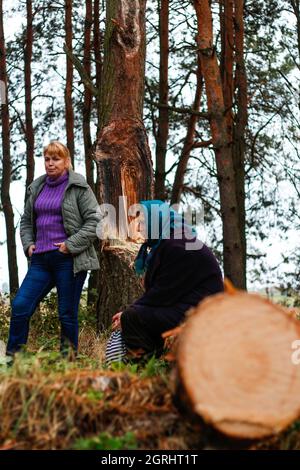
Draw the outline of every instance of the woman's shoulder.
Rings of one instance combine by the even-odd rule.
[[[160,243],[160,250],[161,256],[165,256],[163,255],[174,257],[181,256],[185,255],[186,249],[186,240],[182,239],[177,239],[172,238],[168,239],[163,239]]]
[[[161,252],[174,255],[183,256],[183,255],[189,258],[215,258],[214,254],[208,246],[203,242],[199,239],[195,237],[191,241],[185,238],[177,239],[172,238],[170,239],[165,239],[161,241]]]
[[[89,188],[89,186],[85,178],[82,174],[72,171],[74,170],[69,170],[69,185],[77,186],[87,188]]]
[[[183,251],[181,250],[191,251],[191,249],[198,250],[204,246],[204,244],[199,240],[195,237],[194,238],[190,240],[186,238],[182,237],[183,238],[177,238],[163,239],[161,242],[162,247],[166,250],[178,250]]]
[[[28,187],[28,192],[32,192],[36,191],[39,187],[39,186],[45,182],[46,178],[46,176],[48,175],[44,174],[40,176],[32,181],[32,182]]]

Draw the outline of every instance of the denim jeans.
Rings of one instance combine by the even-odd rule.
[[[86,271],[81,271],[74,276],[73,269],[73,257],[69,254],[64,254],[56,250],[38,254],[33,253],[28,271],[12,303],[12,310],[8,342],[7,347],[7,354],[12,355],[21,349],[21,347],[27,343],[30,319],[39,303],[50,291],[53,287],[57,287],[59,319],[61,324],[61,351],[65,352],[70,345],[76,352],[78,345],[78,308],[82,290],[87,273]]]

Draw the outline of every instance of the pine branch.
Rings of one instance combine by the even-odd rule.
[[[199,119],[208,120],[209,120],[211,114],[203,112],[199,112],[189,108],[182,108],[171,106],[161,103],[148,100],[144,100],[149,104],[150,104],[159,108],[166,108],[171,111],[178,112],[176,113],[182,114],[195,115],[199,117]]]
[[[67,55],[72,62],[73,64],[80,76],[81,80],[85,87],[89,89],[94,96],[99,96],[100,92],[93,84],[88,75],[84,67],[81,62],[76,55],[74,55],[67,47],[65,43],[64,45],[64,50]]]

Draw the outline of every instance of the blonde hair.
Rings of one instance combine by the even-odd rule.
[[[67,169],[73,169],[71,161],[71,158],[69,150],[65,145],[58,141],[51,141],[48,145],[44,147],[43,151],[43,155],[49,154],[50,156],[57,155],[62,158],[69,161],[68,162]]]

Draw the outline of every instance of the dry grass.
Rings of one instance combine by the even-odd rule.
[[[300,449],[300,422],[294,424],[290,429],[275,437],[254,443],[238,443],[218,435],[198,421],[191,421],[190,417],[181,414],[174,405],[172,396],[170,372],[162,373],[149,377],[145,376],[145,369],[132,374],[128,368],[119,372],[99,368],[99,364],[90,359],[84,358],[77,362],[70,363],[58,360],[54,353],[41,353],[31,357],[20,356],[10,370],[0,372],[0,449],[70,449],[79,438],[91,438],[103,433],[118,439],[129,433],[133,435],[137,449],[161,449],[165,450],[247,448],[254,449]]]
[[[10,373],[2,374],[0,390],[0,438],[1,448],[22,449],[69,449],[76,438],[91,436],[105,431],[113,436],[121,436],[128,432],[133,432],[139,448],[158,449],[178,449],[197,448],[200,442],[199,431],[195,434],[195,427],[183,419],[173,405],[171,393],[168,387],[166,377],[161,376],[146,378],[127,372],[114,372],[106,370],[71,370],[61,373],[47,373],[41,366],[41,361],[38,356],[29,365],[22,359],[17,360]]]
[[[79,337],[79,344],[78,349],[80,354],[85,355],[91,358],[100,362],[100,363],[104,363],[106,342],[109,335],[104,333],[101,336],[97,335],[95,329],[89,326],[86,326],[80,330]]]
[[[61,358],[59,352],[59,328],[54,295],[40,305],[31,326],[27,353],[18,355],[12,368],[7,369],[0,365],[0,449],[70,449],[78,438],[90,438],[104,432],[117,438],[133,432],[137,448],[162,449],[179,449],[196,448],[199,444],[199,434],[188,420],[184,420],[173,404],[167,376],[159,373],[160,363],[151,364],[134,373],[136,366],[125,366],[119,371],[112,371],[104,368],[104,354],[108,333],[98,336],[95,331],[92,315],[82,306],[82,317],[79,338],[79,357],[75,362],[69,362]],[[3,327],[1,338],[6,341],[9,322],[9,306],[4,302],[0,309],[0,323]]]
[[[150,363],[138,369],[134,366],[127,366],[118,372],[103,368],[105,347],[107,335],[97,336],[89,313],[83,310],[84,316],[79,338],[79,359],[73,362],[62,360],[58,352],[59,340],[57,327],[53,324],[56,314],[49,302],[42,305],[31,331],[29,353],[18,357],[13,367],[8,369],[0,365],[0,449],[71,449],[78,438],[91,438],[104,432],[111,436],[118,438],[130,433],[134,435],[137,448],[172,450],[238,447],[233,441],[229,443],[217,437],[200,422],[192,422],[189,417],[182,415],[174,405],[171,388],[170,371],[163,368],[161,362]],[[249,449],[300,449],[300,422],[278,436],[255,443],[245,444]],[[0,338],[6,341],[9,321],[9,306],[3,302],[0,306]]]

